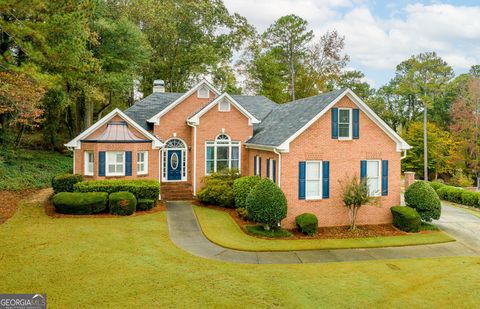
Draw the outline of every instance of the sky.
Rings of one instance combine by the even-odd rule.
[[[473,64],[480,64],[480,0],[448,1],[420,1],[398,0],[393,1],[357,0],[223,0],[231,13],[235,12],[244,16],[261,32],[281,16],[295,14],[308,21],[310,27],[317,37],[329,30],[336,30],[345,37],[345,51],[350,57],[349,69],[357,69],[365,73],[366,81],[376,88],[385,84],[394,76],[396,65],[413,55],[421,52],[434,51],[454,68],[456,74],[466,73]]]

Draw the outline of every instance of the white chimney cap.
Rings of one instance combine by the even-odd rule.
[[[154,80],[153,85],[153,92],[156,93],[164,93],[165,91],[165,84],[164,80],[158,79],[159,80]]]

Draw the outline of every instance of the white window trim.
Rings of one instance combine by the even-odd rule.
[[[203,85],[197,89],[197,97],[203,99],[208,99],[210,96],[210,89],[204,85]],[[205,91],[206,89],[206,95],[202,95],[202,91]]]
[[[205,165],[204,170],[206,176],[210,175],[211,174],[207,172],[207,150],[208,146],[213,146],[214,148],[214,172],[217,172],[217,152],[216,150],[217,146],[228,146],[229,150],[228,168],[231,169],[232,157],[232,146],[238,146],[239,151],[238,156],[238,170],[241,171],[241,142],[239,141],[232,141],[228,135],[223,133],[219,135],[224,135],[228,136],[229,140],[228,139],[228,144],[224,142],[222,143],[217,143],[217,140],[218,136],[216,137],[214,141],[206,141],[204,150],[205,155],[205,159],[204,164]]]
[[[225,100],[221,100],[218,104],[218,111],[221,112],[230,112],[231,110],[231,103],[228,101],[224,99]],[[227,108],[225,109],[223,109],[221,108],[222,104],[227,104]]]
[[[105,173],[106,177],[113,176],[125,176],[126,164],[126,154],[125,152],[117,151],[107,151],[105,155]],[[108,168],[110,163],[108,157],[109,159],[109,153],[114,153],[115,155],[121,153],[123,154],[123,172],[119,173],[115,172],[116,173],[110,173]],[[119,162],[115,162],[116,165]]]
[[[375,197],[380,197],[382,192],[381,193],[382,187],[382,161],[380,160],[366,160],[366,165],[367,163],[366,169],[366,173],[365,178],[366,176],[367,188],[368,186],[368,178],[369,180],[368,171],[368,162],[377,162],[378,164],[378,187],[376,191],[377,193],[373,195],[370,196]],[[370,188],[369,190],[369,195],[370,193]]]
[[[137,175],[147,175],[148,173],[148,151],[138,151],[137,154]],[[138,168],[139,160],[138,162],[138,157],[142,152],[144,155],[144,159],[143,163],[144,167],[144,171],[139,171]]]
[[[307,160],[305,164],[305,199],[308,200],[322,200],[323,198],[323,161],[319,160]],[[319,164],[320,177],[319,182],[319,196],[308,196],[307,183],[308,182],[307,175],[308,163],[315,163]]]
[[[341,140],[352,140],[353,132],[353,118],[352,120],[353,113],[353,109],[351,108],[338,108],[338,124],[337,122],[338,129],[337,127],[338,133],[338,139]],[[347,137],[341,137],[340,134],[340,111],[342,111],[343,110],[348,110],[349,112],[349,136]]]
[[[187,145],[184,140],[178,137],[173,137],[165,141],[164,145],[167,145],[168,142],[173,139],[176,139],[181,141],[185,147],[183,148],[165,148],[165,146],[162,150],[162,157],[161,161],[162,171],[162,182],[183,182],[187,181],[188,162],[188,158]],[[182,161],[183,159],[181,174],[182,176],[180,180],[168,180],[167,170],[168,158],[168,151],[170,150],[181,150],[182,152]]]
[[[254,175],[258,176],[262,176],[260,174],[260,165],[261,157],[257,155],[254,158],[255,162],[256,160],[255,164],[256,170],[254,171]]]
[[[92,151],[85,151],[84,154],[84,175],[87,176],[93,176],[94,174],[94,169],[95,168],[94,161],[95,163],[94,152]],[[90,154],[94,155],[93,156],[93,161],[91,162],[92,166],[92,170],[90,173],[88,170],[88,165],[91,163],[88,161],[89,155]]]
[[[274,160],[276,159],[273,159],[269,158],[269,173],[268,178],[273,181],[274,181],[273,172],[274,167],[275,169]]]

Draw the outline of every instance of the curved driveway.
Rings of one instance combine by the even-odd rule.
[[[475,216],[464,210],[448,206],[447,203],[442,203],[442,218],[435,223],[443,230],[455,237],[457,241],[443,244],[398,247],[355,249],[318,250],[304,251],[268,252],[250,252],[228,249],[217,245],[209,241],[202,232],[192,207],[190,201],[172,201],[167,203],[167,214],[169,231],[171,240],[180,248],[196,256],[217,260],[249,264],[291,264],[337,262],[367,260],[382,260],[389,259],[435,257],[452,256],[480,256],[480,218]]]

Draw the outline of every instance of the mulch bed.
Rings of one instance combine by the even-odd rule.
[[[400,230],[390,224],[383,224],[381,225],[359,225],[355,231],[350,230],[348,226],[328,227],[319,227],[315,236],[309,236],[304,234],[295,229],[289,230],[294,236],[286,238],[284,239],[335,239],[358,238],[389,236],[394,236],[409,235],[409,233]],[[241,228],[246,233],[254,237],[265,238],[249,233],[246,229],[246,225],[255,225],[256,223],[243,220],[238,214],[235,209],[225,208],[217,206],[207,205],[204,204],[199,201],[195,201],[192,203],[198,206],[224,211],[229,214]],[[422,231],[418,233],[431,233],[431,231]],[[275,238],[279,240],[283,238]]]
[[[17,208],[17,204],[24,198],[26,192],[7,191],[0,191],[0,224],[1,224],[10,218],[15,214]]]
[[[87,215],[83,215],[63,214],[57,213],[50,197],[45,204],[45,211],[48,216],[55,218],[117,218],[122,216],[115,215],[108,213],[103,213]],[[144,215],[151,214],[163,211],[166,211],[166,207],[164,201],[158,201],[155,207],[149,210],[145,211],[137,211],[133,214],[128,217],[140,216]]]

